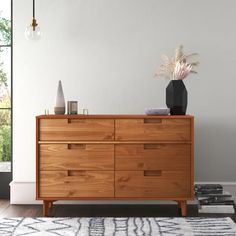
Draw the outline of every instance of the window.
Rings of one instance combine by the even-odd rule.
[[[1,0],[0,11],[0,172],[11,172],[11,141],[12,143],[11,134],[11,116],[12,112],[11,103],[11,66],[12,68],[11,50],[12,46],[11,41],[11,0]]]

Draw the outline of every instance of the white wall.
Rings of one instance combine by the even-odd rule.
[[[30,23],[32,11],[32,0],[14,0],[14,73],[13,78],[14,100],[13,106],[14,114],[13,178],[14,182],[35,182],[35,116],[43,113],[45,108],[49,108],[52,113],[58,80],[62,80],[66,100],[78,100],[81,107],[87,107],[92,114],[111,113],[129,113],[142,114],[145,107],[165,107],[165,91],[168,81],[152,78],[160,63],[160,55],[164,53],[172,55],[177,45],[184,44],[186,52],[198,52],[200,61],[199,74],[188,78],[185,83],[189,94],[189,101],[188,112],[196,116],[195,131],[196,135],[195,168],[197,181],[223,181],[230,182],[236,180],[236,155],[235,150],[236,128],[236,109],[234,108],[236,100],[236,25],[236,0],[230,0],[88,0],[38,0],[36,12],[43,36],[39,42],[33,43],[25,40],[24,33],[26,25]]]

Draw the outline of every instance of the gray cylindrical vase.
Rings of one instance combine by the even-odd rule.
[[[61,80],[60,80],[58,84],[57,94],[56,99],[54,110],[54,113],[58,115],[62,115],[65,114],[65,103],[64,94],[63,92]]]

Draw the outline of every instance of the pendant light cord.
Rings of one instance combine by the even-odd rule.
[[[33,0],[33,17],[35,20],[35,0]]]

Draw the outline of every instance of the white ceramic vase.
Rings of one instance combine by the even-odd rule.
[[[58,115],[62,115],[65,114],[65,103],[64,94],[63,92],[61,80],[60,80],[58,84],[57,93],[55,104],[54,111],[54,113]]]

